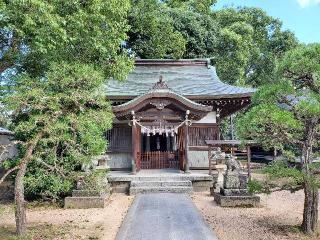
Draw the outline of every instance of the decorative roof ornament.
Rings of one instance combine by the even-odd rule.
[[[152,89],[156,90],[163,89],[169,89],[167,85],[163,80],[163,76],[161,74],[159,77],[159,81],[155,83]]]
[[[152,100],[151,99],[150,104],[156,107],[156,109],[161,110],[162,110],[171,103],[169,102],[171,101],[165,100]]]

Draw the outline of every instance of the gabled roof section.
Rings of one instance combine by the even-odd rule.
[[[162,80],[162,76],[160,76],[159,81],[155,83],[153,87],[146,93],[136,97],[128,102],[113,107],[113,111],[117,117],[122,117],[131,114],[131,111],[137,111],[141,109],[150,104],[154,106],[159,110],[161,110],[170,104],[173,104],[184,110],[189,110],[194,117],[199,119],[212,110],[212,106],[208,106],[197,103],[181,95],[176,93],[170,89],[166,83]],[[153,100],[161,100],[157,102],[153,102]]]
[[[122,82],[115,80],[108,81],[105,87],[107,96],[111,99],[119,99],[123,98],[130,99],[147,93],[154,83],[158,80],[160,75],[163,76],[169,88],[173,90],[176,93],[192,99],[199,98],[215,99],[224,98],[234,98],[251,96],[255,90],[251,88],[247,88],[232,86],[221,82],[214,67],[210,65],[208,60],[201,59],[179,60],[143,60],[135,60],[135,68],[128,76],[127,80]]]

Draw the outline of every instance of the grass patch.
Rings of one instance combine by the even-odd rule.
[[[0,216],[7,213],[12,212],[14,211],[14,207],[13,204],[0,203]]]
[[[312,235],[311,236],[303,234],[300,227],[299,226],[299,230],[301,234],[301,240],[319,240],[320,238],[320,224],[319,224],[316,232]]]
[[[27,235],[23,237],[17,237],[15,233],[15,228],[14,226],[10,226],[0,227],[0,240],[40,240],[44,239],[48,240],[61,239],[74,239],[70,234],[71,225],[59,225],[59,226],[48,224],[40,224],[38,225],[28,227],[27,231]]]
[[[63,204],[59,202],[51,203],[53,202],[37,201],[31,201],[33,202],[28,202],[27,207],[27,209],[32,210],[37,210],[41,211],[42,210],[46,210],[61,209],[63,206]]]
[[[262,168],[256,168],[258,169],[253,169],[252,168],[251,173],[258,174],[265,174]]]

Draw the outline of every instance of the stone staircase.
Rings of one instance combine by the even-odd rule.
[[[176,193],[204,192],[209,192],[213,184],[213,177],[207,174],[194,172],[187,174],[183,173],[179,171],[174,171],[176,172],[165,170],[161,171],[151,170],[142,170],[135,175],[130,172],[111,171],[108,176],[108,180],[111,186],[113,193],[124,193],[133,195],[141,193],[171,192]]]
[[[176,178],[168,178],[164,180],[162,178],[150,177],[144,177],[143,179],[135,180],[131,181],[129,191],[130,195],[142,194],[149,193],[190,193],[193,191],[192,184],[191,180],[187,180]]]

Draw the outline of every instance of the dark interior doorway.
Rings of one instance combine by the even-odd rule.
[[[174,136],[163,134],[156,134],[152,135],[142,134],[141,138],[142,140],[141,149],[142,151],[140,155],[141,157],[141,169],[159,169],[168,168],[179,169],[179,164],[178,153],[176,143],[176,136]]]
[[[157,134],[148,136],[147,134],[143,134],[142,139],[142,152],[151,152],[158,151],[162,152],[169,151],[167,152],[175,151],[177,150],[176,143],[176,136],[170,136],[172,135],[167,136],[166,134],[161,134],[161,135],[157,133]]]

